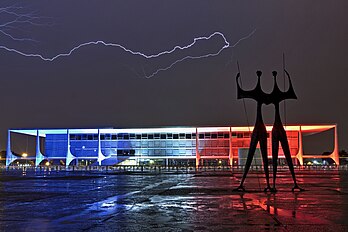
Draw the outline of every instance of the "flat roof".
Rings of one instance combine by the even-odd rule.
[[[33,129],[9,129],[9,132],[23,134],[27,135],[36,136],[39,130],[39,137],[46,137],[47,134],[65,134],[69,131],[70,134],[97,134],[98,130],[102,133],[153,133],[195,133],[196,131],[201,132],[229,132],[230,130],[233,132],[245,132],[252,131],[254,127],[242,126],[224,126],[220,127],[173,127],[151,128],[124,128],[120,129],[114,128],[105,128],[83,129],[71,129],[67,128],[63,129],[47,129],[43,128]],[[316,133],[325,131],[336,127],[336,124],[324,124],[322,125],[290,125],[284,126],[285,130],[290,131],[298,131],[301,129],[302,132],[309,133]],[[267,125],[266,127],[267,131],[271,131],[273,126]]]

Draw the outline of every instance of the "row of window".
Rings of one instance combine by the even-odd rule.
[[[140,134],[126,133],[119,133],[117,134],[101,134],[100,137],[101,140],[138,140],[159,139],[196,139],[196,133],[144,133]],[[208,133],[199,133],[199,139],[229,139],[230,137],[229,133],[227,132],[212,133],[206,132]],[[70,134],[70,140],[98,140],[98,134]],[[252,132],[232,132],[232,138],[250,138]],[[46,140],[51,140],[55,141],[60,140],[62,141],[67,139],[62,135],[50,135],[46,137]],[[287,132],[289,138],[297,138],[298,134],[299,133],[291,131],[292,132]],[[267,133],[268,139],[271,133]]]
[[[134,134],[120,133],[118,134],[101,134],[100,137],[101,140],[130,140],[153,139],[196,139],[196,133],[167,133],[165,134],[161,133],[156,133],[152,134],[150,133]],[[228,139],[229,137],[229,133],[199,133],[199,139],[212,139],[223,138]],[[70,140],[98,140],[98,134],[70,134]],[[239,133],[232,133],[232,137],[237,137]],[[240,137],[243,137],[243,134],[241,133]]]

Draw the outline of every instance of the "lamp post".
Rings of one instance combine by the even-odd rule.
[[[28,155],[27,153],[23,153],[22,156],[24,159],[26,159]],[[25,160],[25,165],[26,167],[27,165],[27,160]]]

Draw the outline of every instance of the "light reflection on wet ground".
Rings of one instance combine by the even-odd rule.
[[[344,171],[304,171],[298,172],[298,179],[301,186],[308,191],[291,193],[292,183],[287,172],[281,172],[277,181],[277,194],[264,193],[265,182],[262,174],[252,173],[248,176],[245,186],[248,192],[243,193],[231,191],[239,184],[241,173],[235,174],[224,172],[189,174],[135,175],[113,175],[97,173],[63,173],[44,173],[0,172],[0,231],[147,231],[258,231],[262,230],[281,231],[299,231],[303,230],[324,231],[348,231],[348,172]]]

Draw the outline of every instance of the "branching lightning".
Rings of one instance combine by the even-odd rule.
[[[244,37],[243,37],[236,42],[232,46],[227,40],[223,33],[217,32],[213,33],[210,37],[215,34],[219,35],[224,39],[225,43],[225,44],[221,49],[214,53],[209,53],[204,55],[196,56],[186,56],[182,58],[175,61],[168,66],[164,68],[157,69],[156,71],[149,75],[144,76],[147,78],[151,78],[158,74],[158,73],[162,71],[166,71],[170,69],[177,64],[186,60],[193,59],[200,59],[212,57],[217,56],[224,50],[228,48],[233,48],[237,46],[240,42],[251,37],[256,31],[256,29],[254,29],[251,33]],[[198,37],[201,38],[206,38],[204,37]]]
[[[8,19],[1,23],[0,24],[0,34],[15,41],[23,41],[38,42],[38,41],[31,38],[21,37],[14,36],[16,30],[17,31],[23,31],[22,27],[29,26],[38,26],[51,25],[48,23],[42,23],[42,21],[43,17],[41,17],[37,16],[34,12],[28,13],[23,13],[23,7],[19,7],[14,5],[12,6],[4,7],[0,7],[0,15],[3,19],[1,20]],[[3,48],[7,46],[2,46]]]
[[[220,53],[226,49],[235,47],[242,41],[249,38],[254,34],[256,30],[254,30],[246,36],[243,37],[233,44],[231,44],[223,33],[217,31],[207,36],[201,36],[193,39],[193,41],[189,44],[184,46],[176,45],[172,49],[163,51],[155,54],[148,54],[130,49],[121,44],[108,42],[101,40],[85,42],[78,45],[66,52],[58,54],[52,57],[46,57],[41,54],[35,53],[27,53],[4,45],[0,45],[0,49],[1,49],[21,55],[21,56],[38,58],[47,62],[52,62],[60,58],[67,57],[71,55],[78,50],[84,47],[91,46],[102,45],[102,46],[118,48],[128,53],[148,59],[158,58],[162,56],[172,54],[179,50],[183,51],[193,47],[200,41],[206,41],[218,36],[222,38],[223,44],[218,51],[197,56],[189,55],[174,61],[169,65],[158,69],[150,74],[144,74],[144,77],[148,78],[152,78],[160,72],[169,70],[177,64],[186,60],[200,59],[212,57],[220,55]],[[22,7],[12,6],[0,8],[0,15],[5,14],[9,16],[10,20],[3,22],[0,26],[0,34],[9,38],[15,41],[37,41],[30,38],[20,38],[13,35],[10,31],[18,29],[18,25],[25,24],[34,26],[43,25],[49,25],[40,23],[41,16],[40,18],[33,13],[27,13],[25,14],[21,12]]]

